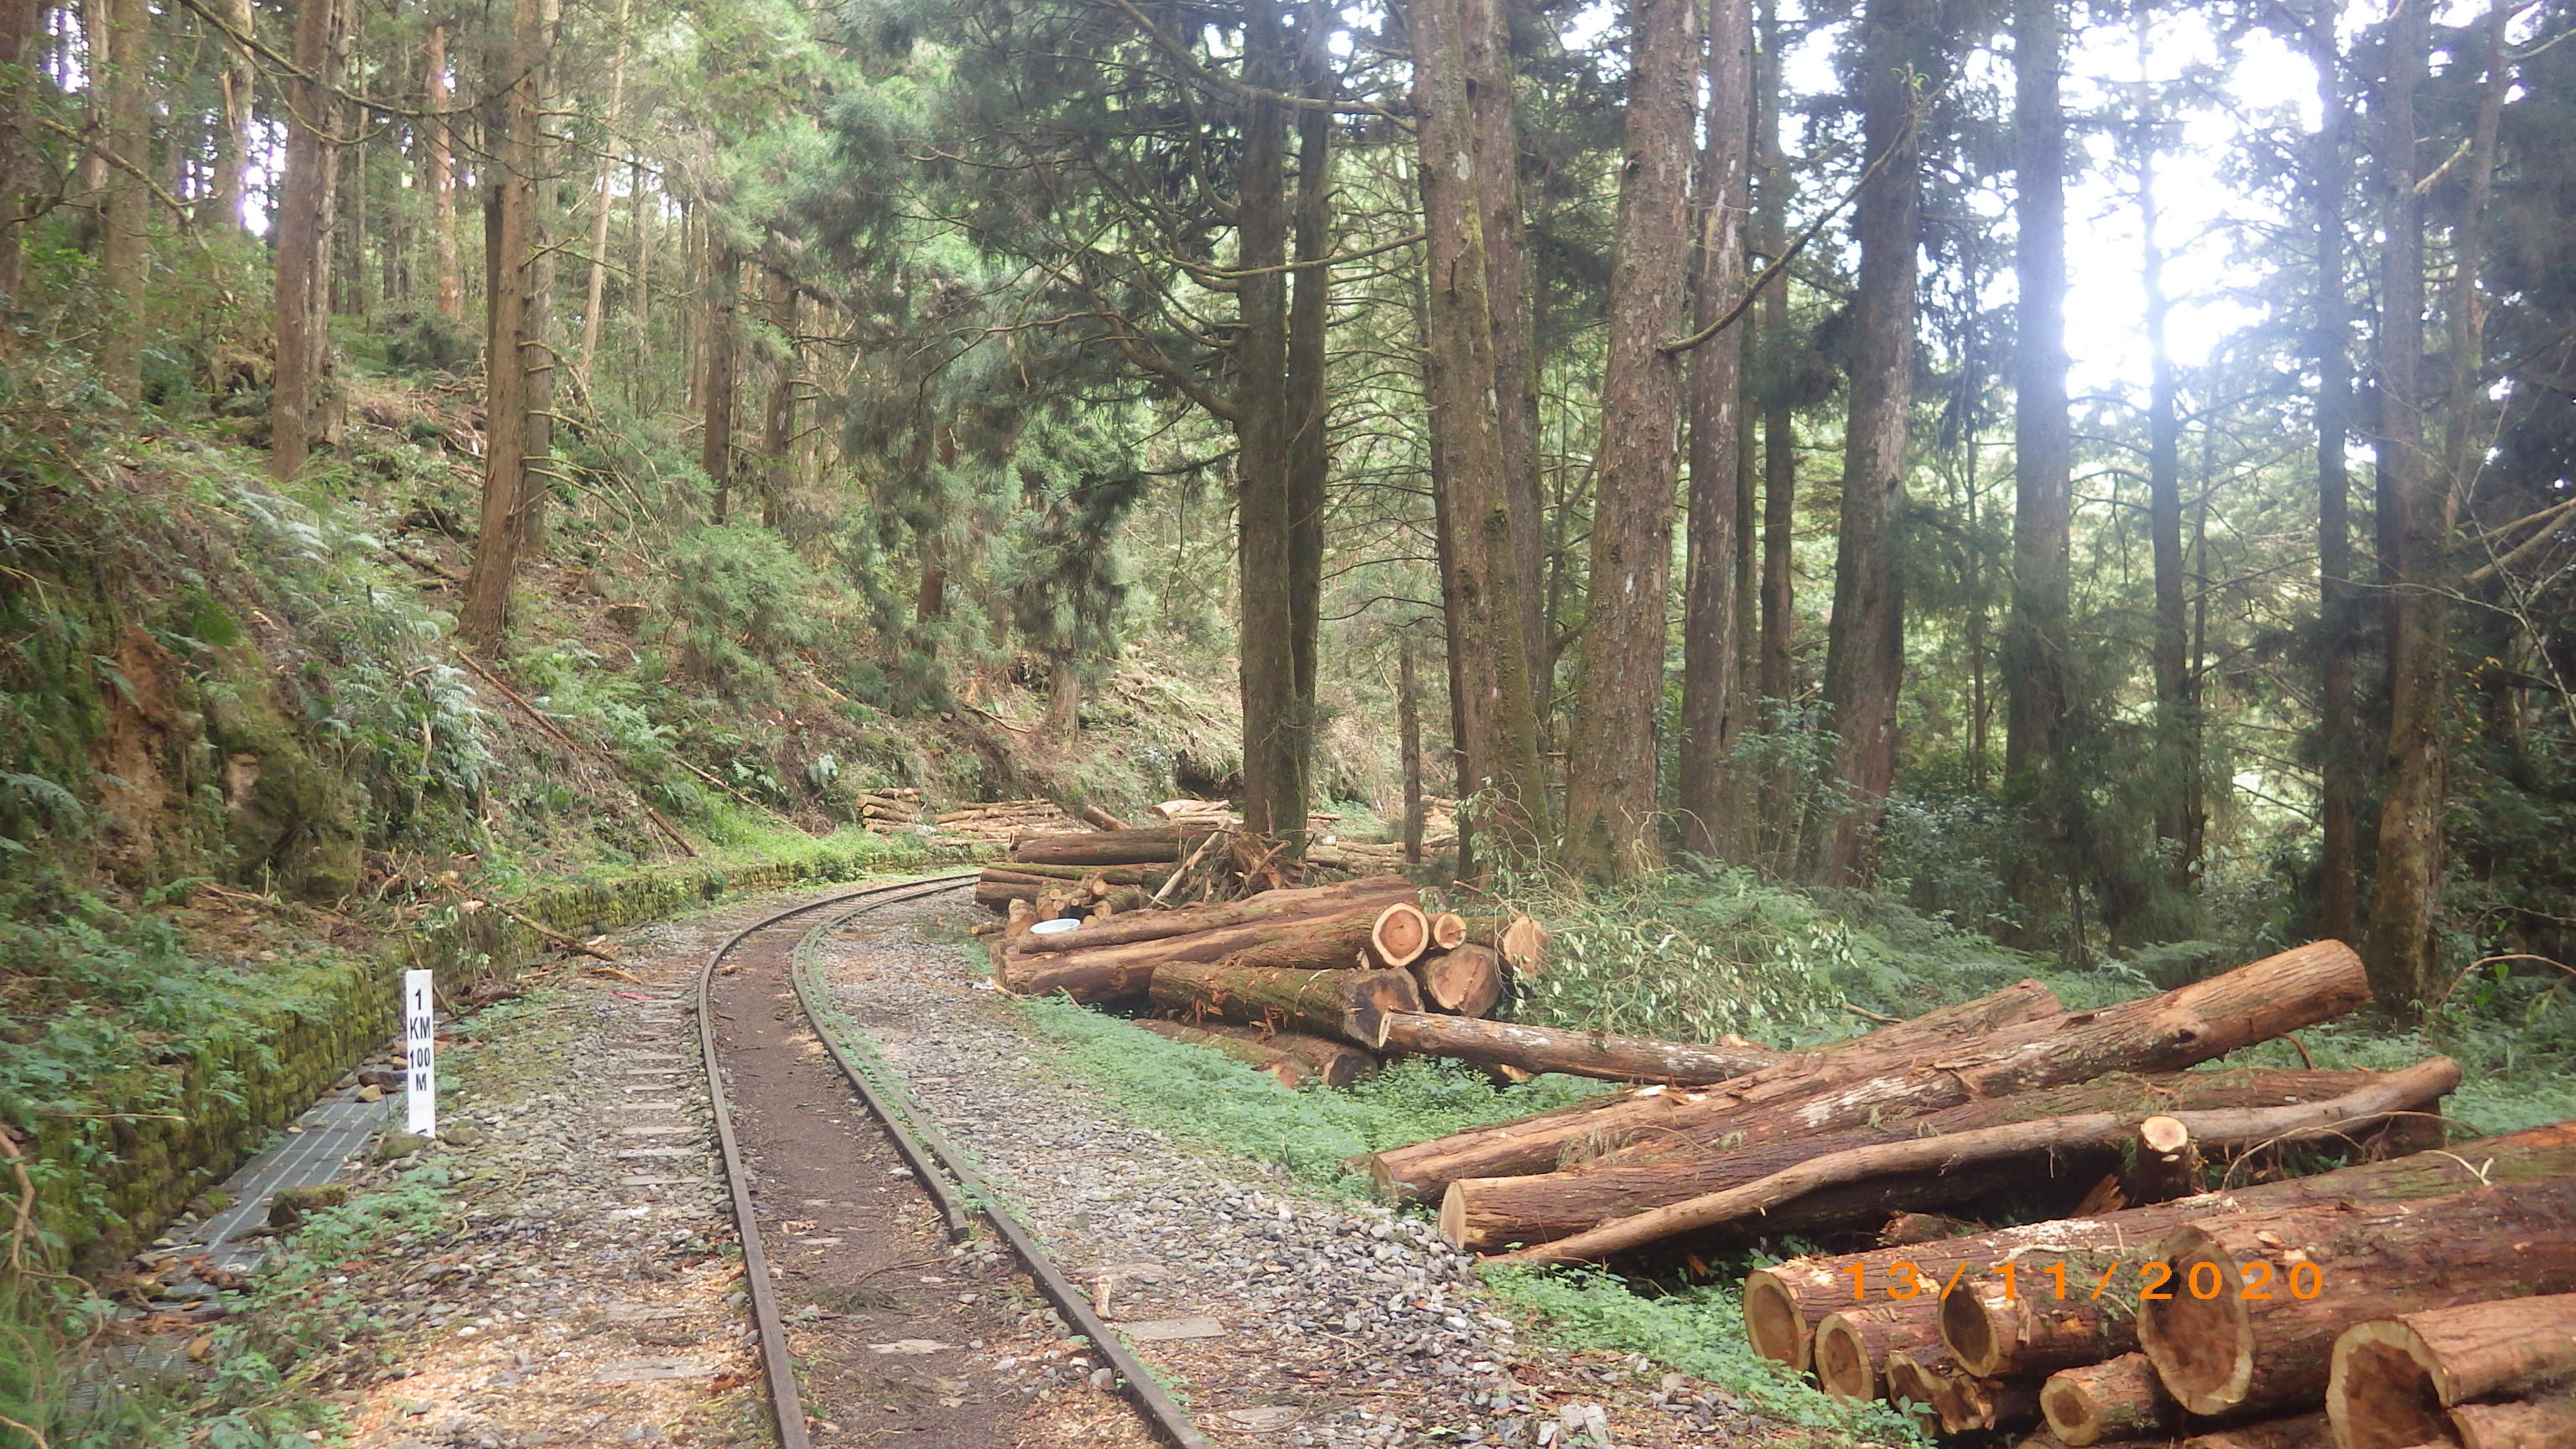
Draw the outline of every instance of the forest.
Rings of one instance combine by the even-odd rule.
[[[1154,826],[1098,900],[1159,908],[1219,819],[1263,844],[1233,884],[1319,889],[1296,864],[1398,887],[1418,920],[1555,933],[1500,1024],[1763,1061],[2032,989],[2072,1020],[2157,991],[2225,996],[2244,962],[2354,949],[2363,975],[2250,1036],[2249,1069],[2345,1074],[2446,1054],[2456,1119],[2503,1133],[2576,1116],[2576,48],[2575,0],[689,0],[0,0],[0,1444],[121,1444],[34,1367],[108,1311],[82,1272],[133,1251],[312,1099],[275,1014],[324,1016],[375,988],[387,942],[463,940],[455,982],[494,990],[503,915],[600,970],[608,938],[524,913],[626,871],[662,916],[732,891],[984,857],[996,913],[1100,871],[1091,857],[988,859],[1031,830]],[[1397,1059],[1374,1094],[1227,1097],[1171,1042],[1049,996],[1019,1003],[1134,1119],[1343,1192],[1347,1164],[1595,1089]],[[1688,1297],[1722,1274],[1692,1257],[1659,1299],[1601,1277],[1496,1277],[1609,1352],[1652,1352],[1794,1416]],[[281,1404],[297,1358],[282,1348],[202,1400]],[[997,984],[1038,957],[1021,911],[994,949]]]

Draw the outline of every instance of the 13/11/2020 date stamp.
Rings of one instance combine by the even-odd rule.
[[[2259,1258],[2236,1266],[2234,1293],[2218,1263],[2195,1262],[2178,1282],[2172,1266],[2164,1261],[2113,1262],[2096,1276],[2081,1268],[2072,1274],[2063,1262],[2028,1268],[2009,1260],[1983,1270],[1985,1275],[2000,1283],[2007,1301],[2027,1295],[2065,1301],[2071,1298],[2098,1301],[2110,1295],[2123,1274],[2134,1275],[2136,1297],[2141,1300],[2170,1300],[2181,1294],[2208,1301],[2225,1295],[2255,1302],[2285,1296],[2305,1301],[2322,1295],[2323,1271],[2315,1262],[2297,1261],[2283,1271]],[[1867,1300],[1873,1287],[1886,1298],[1905,1301],[1930,1293],[1946,1298],[1967,1280],[1970,1264],[1959,1264],[1945,1281],[1935,1281],[1912,1262],[1896,1261],[1874,1273],[1866,1263],[1853,1263],[1840,1270],[1852,1279],[1854,1300]]]

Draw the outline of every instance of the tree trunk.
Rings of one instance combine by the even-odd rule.
[[[204,200],[204,212],[236,231],[248,227],[243,205],[246,199],[245,173],[249,155],[258,143],[253,133],[257,68],[249,51],[229,41],[219,48],[216,64],[219,132],[215,139],[213,165]],[[251,0],[225,0],[224,23],[237,35],[253,35],[257,19]]]
[[[1483,1018],[1490,1014],[1503,995],[1506,978],[1500,955],[1488,946],[1462,944],[1439,954],[1428,956],[1414,963],[1412,968],[1425,998],[1437,1011],[1461,1018]]]
[[[1525,1176],[1467,1179],[1452,1183],[1443,1196],[1440,1220],[1444,1236],[1463,1248],[1491,1253],[1507,1243],[1543,1244],[1664,1206],[1761,1181],[1807,1161],[1868,1147],[1888,1146],[2099,1112],[2146,1113],[2265,1106],[2332,1099],[2365,1086],[2374,1074],[2354,1072],[2212,1071],[2139,1078],[2122,1076],[1988,1100],[1838,1132],[1710,1153],[1641,1143],[1645,1161],[1615,1157],[1575,1170]],[[2072,1164],[2057,1161],[2054,1143],[2029,1161],[2012,1161],[1952,1176],[1947,1163],[1892,1179],[1883,1195],[1836,1205],[1830,1224],[1803,1210],[1765,1217],[1761,1232],[1814,1235],[1815,1227],[1970,1201],[2000,1185],[2060,1182],[2079,1190],[2120,1161],[2117,1145],[2078,1153]],[[1757,1069],[1777,1053],[1730,1053],[1720,1060],[1745,1063],[1730,1075]],[[1630,1079],[1704,1082],[1724,1079],[1677,1072],[1667,1076],[1632,1075]],[[1569,1070],[1552,1062],[1531,1070]],[[1589,1041],[1591,1034],[1560,1034]]]
[[[2157,1116],[2170,1115],[2200,1141],[2249,1146],[2348,1134],[2397,1113],[2422,1112],[2457,1085],[2458,1067],[2447,1058],[2435,1058],[2339,1097],[2320,1102],[2161,1114],[2101,1113],[2052,1117],[1896,1142],[1865,1143],[1800,1161],[1764,1177],[1607,1222],[1546,1245],[1509,1254],[1514,1261],[1559,1263],[1598,1260],[1684,1233],[1737,1225],[1738,1231],[1785,1232],[1807,1227],[1797,1210],[1808,1196],[1875,1179],[1937,1173],[2009,1159],[2049,1161],[2068,1155],[2136,1151],[2139,1127]]]
[[[2326,1408],[2339,1449],[2401,1449],[2442,1440],[2450,1430],[2446,1410],[2481,1400],[2522,1398],[2576,1378],[2576,1294],[2477,1303],[2356,1325],[2342,1332],[2333,1349]]]
[[[1547,811],[1539,754],[1524,592],[1537,584],[1524,576],[1522,531],[1536,522],[1516,515],[1504,433],[1504,379],[1497,356],[1497,310],[1524,305],[1490,269],[1487,197],[1507,184],[1493,169],[1508,163],[1482,149],[1470,94],[1471,64],[1492,68],[1496,21],[1470,26],[1469,14],[1498,0],[1412,0],[1406,12],[1414,50],[1419,177],[1426,225],[1425,377],[1443,558],[1455,732],[1460,752],[1461,870],[1469,830],[1482,831],[1505,856],[1534,853]]]
[[[761,446],[761,497],[763,526],[773,529],[780,527],[795,478],[794,440],[798,415],[797,390],[802,380],[803,351],[796,322],[798,295],[792,280],[781,270],[762,267],[766,288],[766,322],[780,336],[784,350],[775,365],[764,407]],[[1078,708],[1078,675],[1071,697]]]
[[[103,304],[96,361],[102,386],[129,402],[140,400],[142,336],[146,323],[144,299],[151,200],[148,189],[151,67],[154,49],[150,12],[143,0],[111,0],[105,69],[98,81],[106,90],[106,149],[110,161],[103,176],[102,235],[99,276]]]
[[[699,462],[713,489],[712,520],[720,525],[730,520],[734,476],[733,433],[738,381],[736,374],[737,320],[740,304],[740,257],[729,242],[716,234],[721,223],[711,216],[707,220],[707,273],[703,283],[705,343],[700,401],[703,413]]]
[[[37,86],[21,83],[0,96],[0,219],[0,267],[0,358],[14,354],[17,333],[13,315],[21,310],[23,231],[26,224],[13,219],[25,210],[34,182],[33,151],[28,138],[29,111]],[[0,0],[0,67],[23,67],[26,76],[38,76],[43,0]]]
[[[588,393],[597,360],[607,273],[606,257],[612,209],[611,180],[616,163],[614,149],[622,116],[628,58],[628,26],[633,0],[619,0],[614,33],[609,89],[602,126],[605,138],[594,181],[587,288],[581,335],[579,377],[584,392]]]
[[[2562,1394],[2523,1402],[2488,1405],[2464,1405],[2451,1411],[2451,1424],[2463,1449],[2567,1449],[2576,1444],[2576,1395]]]
[[[1044,938],[1043,951],[1071,950],[1165,939],[1235,926],[1350,912],[1365,908],[1372,913],[1389,899],[1411,898],[1416,888],[1398,876],[1320,886],[1264,892],[1236,902],[1191,906],[1119,917],[1112,922],[1093,923],[1062,935]],[[1004,866],[1008,870],[1033,870],[1051,875],[1056,868],[1044,866]],[[1095,867],[1066,867],[1089,873]]]
[[[523,556],[539,536],[550,465],[554,362],[548,331],[554,270],[546,204],[554,160],[545,122],[551,102],[551,66],[556,18],[553,0],[513,0],[509,86],[504,94],[505,132],[497,187],[498,229],[490,250],[499,260],[488,276],[490,332],[487,347],[487,445],[480,527],[461,624],[462,633],[477,649],[496,649],[508,628],[511,594]]]
[[[1399,742],[1404,797],[1403,844],[1406,863],[1417,866],[1423,861],[1425,819],[1422,771],[1422,748],[1414,642],[1409,634],[1398,639],[1399,674],[1398,687]]]
[[[1287,599],[1288,720],[1294,739],[1296,773],[1293,803],[1283,793],[1279,802],[1299,833],[1307,828],[1318,726],[1319,641],[1327,495],[1330,462],[1326,382],[1332,270],[1332,117],[1325,109],[1311,105],[1297,111],[1297,185],[1291,225],[1295,266],[1285,322],[1285,366],[1282,420],[1286,527],[1282,563]],[[1298,93],[1328,99],[1333,89],[1330,42],[1336,11],[1328,0],[1308,0],[1297,60]]]
[[[1608,359],[1603,379],[1587,598],[1581,634],[1582,676],[1567,773],[1564,860],[1570,870],[1597,879],[1623,878],[1655,869],[1663,854],[1655,823],[1659,769],[1657,723],[1663,698],[1672,507],[1679,474],[1681,359],[1662,344],[1687,331],[1688,198],[1695,89],[1696,0],[1629,0],[1630,66],[1625,142],[1610,285]]]
[[[1312,1080],[1328,1087],[1343,1088],[1376,1073],[1378,1061],[1366,1052],[1326,1038],[1293,1032],[1277,1032],[1219,1023],[1188,1024],[1144,1018],[1134,1024],[1157,1035],[1218,1051],[1256,1067],[1292,1089]]]
[[[1808,1054],[1700,1093],[1628,1096],[1570,1114],[1551,1114],[1376,1155],[1391,1175],[1425,1197],[1461,1177],[1513,1175],[1550,1169],[1567,1141],[1577,1138],[1611,1144],[1640,1140],[1760,1143],[1858,1125],[1892,1113],[1932,1111],[1969,1100],[2082,1081],[2112,1071],[2175,1071],[2341,1014],[2368,1000],[2357,958],[2338,942],[2298,948],[2176,992],[1989,1030],[1952,1033],[1946,1012],[1893,1027],[1832,1051]],[[1950,1010],[1976,1021],[1978,1002]]]
[[[1677,759],[1679,820],[1684,848],[1713,857],[1741,861],[1748,851],[1745,813],[1730,757],[1750,715],[1742,666],[1740,567],[1751,541],[1739,528],[1748,482],[1740,454],[1750,437],[1744,421],[1746,325],[1739,323],[1701,345],[1691,359],[1690,489],[1686,527],[1682,695]],[[1751,151],[1751,0],[1711,0],[1708,52],[1709,111],[1701,174],[1694,284],[1696,324],[1704,329],[1737,304],[1743,291]]]
[[[331,155],[324,133],[337,74],[343,13],[339,0],[303,0],[298,9],[293,54],[297,71],[283,82],[288,134],[275,218],[274,352],[271,411],[271,472],[282,481],[299,475],[309,452],[313,408],[321,381],[317,364],[328,354],[319,341],[328,317],[329,277],[325,266],[332,219]]]
[[[2360,939],[2358,848],[2363,792],[2363,754],[2355,704],[2354,656],[2359,647],[2360,598],[2351,552],[2347,450],[2352,387],[2347,324],[2345,209],[2349,170],[2345,152],[2348,117],[2335,15],[2321,9],[2307,26],[2308,56],[2317,73],[2321,121],[2312,143],[2311,182],[2317,250],[2314,300],[2317,383],[2315,398],[2320,600],[2319,652],[2320,686],[2318,751],[2320,760],[2319,935],[2348,941]]]
[[[1939,1357],[1942,1353],[1936,1326],[1918,1300],[1847,1306],[1825,1316],[1817,1326],[1812,1367],[1819,1387],[1838,1397],[1862,1401],[1886,1396],[1884,1368],[1891,1355]]]
[[[2134,182],[2142,245],[2141,275],[2151,372],[2148,418],[2149,526],[2155,607],[2151,654],[2155,692],[2156,774],[2161,781],[2155,827],[2160,843],[2172,853],[2171,890],[2188,892],[2197,873],[2192,777],[2197,771],[2195,690],[2189,669],[2179,445],[2178,380],[2167,337],[2170,305],[2165,292],[2154,171],[2156,117],[2141,114],[2134,129]]]
[[[1930,1414],[1927,1431],[1950,1435],[2029,1427],[2041,1418],[2037,1393],[2031,1385],[1969,1375],[1954,1362],[1937,1354],[1892,1353],[1884,1374],[1889,1399],[1925,1405]]]
[[[2374,991],[2402,1019],[2413,1019],[2439,985],[2440,963],[2434,931],[2439,911],[2444,852],[2442,817],[2446,799],[2445,701],[2446,607],[2450,571],[2443,490],[2427,458],[2421,364],[2424,342],[2423,222],[2414,98],[2426,64],[2427,0],[2393,0],[2382,96],[2383,231],[2380,322],[2377,340],[2380,410],[2377,450],[2382,535],[2395,546],[2382,571],[2391,577],[2389,662],[2391,709],[2386,788],[2379,827],[2377,881],[2368,941]]]
[[[1867,876],[1875,827],[1894,779],[1897,701],[1903,670],[1903,608],[1894,534],[1904,509],[1915,328],[1919,149],[1915,136],[1912,83],[1925,57],[1922,33],[1933,24],[1923,0],[1867,0],[1861,24],[1861,105],[1868,172],[1858,192],[1854,229],[1861,259],[1853,312],[1851,382],[1834,599],[1830,622],[1824,696],[1837,737],[1831,774],[1850,795],[1845,808],[1830,824],[1819,858],[1818,879],[1828,884],[1857,884]]]
[[[1795,692],[1790,648],[1795,606],[1794,542],[1797,438],[1784,378],[1789,354],[1788,279],[1785,274],[1767,287],[1762,302],[1763,483],[1760,639],[1755,688],[1763,709],[1785,712]],[[1763,83],[1759,88],[1758,120],[1763,171],[1758,217],[1759,253],[1777,258],[1787,247],[1786,208],[1794,185],[1779,143],[1779,29],[1776,4],[1765,0],[1762,16]],[[1796,772],[1784,762],[1773,767],[1763,784],[1764,854],[1775,874],[1794,873],[1801,831]],[[1782,729],[1787,722],[1775,714],[1767,726]]]
[[[1553,1072],[1610,1080],[1691,1084],[1725,1079],[1781,1059],[1785,1054],[1754,1047],[1697,1046],[1624,1036],[1473,1019],[1466,1016],[1430,1015],[1392,1019],[1387,1045],[1394,1050],[1511,1067],[1534,1075]],[[1444,1225],[1448,1219],[1447,1197],[1442,1208]]]
[[[2003,643],[2006,702],[2006,786],[2036,816],[2036,861],[2014,868],[2015,896],[2035,920],[2053,914],[2075,825],[2067,816],[2075,794],[2062,780],[2065,720],[2071,707],[2069,632],[2072,435],[2067,396],[2065,170],[2066,127],[2059,89],[2065,66],[2061,0],[2015,0],[2013,15],[2018,310],[2015,337],[2013,592]]]
[[[2576,1178],[2486,1187],[2431,1203],[2368,1202],[2340,1207],[2296,1208],[2231,1215],[2176,1229],[2157,1246],[2158,1259],[2171,1269],[2172,1296],[2141,1302],[2139,1341],[2174,1397],[2193,1413],[2253,1412],[2317,1403],[2326,1392],[2335,1337],[2353,1322],[2501,1298],[2576,1291],[2576,1239],[2564,1227],[2576,1210]],[[2214,1295],[2198,1296],[2214,1280]]]
[[[1241,172],[1236,199],[1239,325],[1233,346],[1240,616],[1238,661],[1243,728],[1243,788],[1237,801],[1249,830],[1302,844],[1306,829],[1307,722],[1297,708],[1289,538],[1293,526],[1287,381],[1289,211],[1284,109],[1277,101],[1256,96],[1243,100]],[[1275,95],[1289,89],[1291,56],[1277,0],[1249,0],[1243,15],[1244,73],[1247,85]]]
[[[1376,908],[1366,906],[1329,915],[1254,922],[1177,937],[1072,950],[1056,954],[1006,954],[1001,961],[1001,984],[1016,993],[1032,995],[1062,991],[1081,1001],[1096,1002],[1144,993],[1157,967],[1176,962],[1206,962],[1257,950],[1272,952],[1274,961],[1310,969],[1354,963],[1369,949]]]
[[[2179,1408],[2164,1390],[2145,1354],[2132,1352],[2101,1362],[2069,1367],[2050,1376],[2042,1387],[2039,1403],[2051,1432],[2072,1449],[2101,1443],[2169,1436],[2181,1419]]]
[[[1179,826],[1063,834],[1038,834],[1017,840],[1010,854],[1011,861],[1071,865],[1117,865],[1179,862],[1214,829],[1207,826]]]
[[[1400,970],[1314,969],[1249,964],[1248,957],[1234,956],[1213,963],[1172,962],[1153,971],[1149,995],[1157,1010],[1273,1028],[1294,1022],[1374,1050],[1384,1044],[1389,1012],[1419,1012],[1422,1003],[1411,977]]]
[[[1670,1094],[1612,1096],[1506,1123],[1372,1154],[1355,1162],[1384,1191],[1410,1201],[1434,1201],[1459,1178],[1505,1176],[1553,1170],[1565,1145],[1583,1137],[1613,1143],[1636,1135],[1625,1130],[1628,1118],[1649,1116],[1645,1110],[1670,1100]],[[1893,1058],[1905,1060],[1975,1041],[2008,1024],[2055,1019],[2059,1009],[2055,999],[2037,981],[2026,982],[1817,1051],[1799,1054],[1735,1080],[1737,1085],[1762,1085],[1811,1077],[1834,1081],[1867,1076]],[[1616,1124],[1622,1131],[1601,1136],[1599,1127]],[[1864,1064],[1847,1073],[1846,1058]]]

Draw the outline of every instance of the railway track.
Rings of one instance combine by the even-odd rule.
[[[950,1243],[962,1242],[981,1218],[1072,1333],[1087,1338],[1103,1369],[1154,1437],[1176,1449],[1213,1448],[1095,1312],[1087,1296],[1008,1212],[899,1084],[872,1068],[802,964],[821,937],[867,913],[960,890],[977,879],[970,873],[870,887],[779,910],[743,928],[713,950],[697,974],[695,1010],[722,1166],[741,1243],[747,1300],[781,1449],[813,1449],[806,1398],[778,1289],[782,1271],[765,1227],[785,1228],[787,1201],[796,1191],[831,1192],[831,1197],[798,1199],[805,1208],[865,1226],[890,1220],[886,1196],[911,1189],[933,1206]],[[864,1120],[833,1118],[829,1104],[790,1099],[819,1095],[807,1033],[820,1042],[833,1074],[865,1108]],[[889,1146],[904,1164],[893,1183],[865,1181],[853,1202],[851,1182],[877,1142]],[[949,1346],[922,1338],[873,1347],[874,1353],[931,1351]],[[861,1278],[925,1263],[889,1262],[868,1270]],[[845,1240],[827,1234],[794,1241],[837,1247]],[[971,1306],[980,1295],[968,1292],[957,1301]]]

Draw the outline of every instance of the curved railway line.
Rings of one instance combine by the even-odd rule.
[[[937,1209],[951,1242],[967,1239],[978,1216],[985,1219],[1072,1332],[1087,1338],[1148,1430],[1174,1449],[1211,1449],[1211,1445],[1093,1309],[1089,1299],[998,1201],[925,1113],[896,1083],[877,1077],[818,1005],[815,985],[801,964],[818,938],[869,912],[958,890],[977,879],[970,873],[872,886],[777,910],[741,929],[715,948],[698,971],[693,1003],[721,1161],[742,1251],[748,1305],[756,1329],[761,1368],[782,1449],[811,1449],[808,1419],[762,1227],[755,1173],[747,1163],[733,1085],[746,1067],[746,1052],[782,1050],[776,1042],[730,1041],[719,1024],[718,984],[726,983],[728,1000],[787,999],[870,1115],[867,1123],[835,1123],[856,1146],[864,1133],[879,1133],[909,1167],[910,1180]]]

